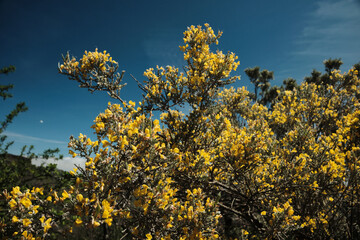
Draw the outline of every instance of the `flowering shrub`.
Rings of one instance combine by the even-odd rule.
[[[76,180],[76,184],[59,192],[53,191],[46,193],[41,189],[26,190],[23,194],[18,187],[10,193],[4,192],[9,204],[12,221],[7,227],[15,230],[11,238],[40,239],[51,237],[51,232],[66,236],[85,227],[90,234],[86,238],[137,239],[306,239],[314,238],[329,239],[359,238],[359,149],[360,122],[358,70],[354,68],[345,74],[335,71],[330,74],[334,84],[303,83],[292,91],[279,91],[277,99],[270,110],[264,105],[253,102],[245,88],[223,88],[239,78],[229,75],[240,64],[233,53],[211,52],[210,45],[217,42],[222,33],[215,34],[209,25],[205,24],[205,28],[191,26],[184,34],[184,45],[179,47],[187,64],[183,72],[177,68],[169,66],[146,70],[144,84],[138,83],[145,94],[142,102],[124,101],[119,94],[123,74],[117,74],[118,64],[105,52],[88,52],[79,60],[65,56],[64,61],[59,67],[60,72],[91,90],[105,90],[121,104],[108,104],[107,109],[96,117],[93,127],[97,138],[93,139],[81,134],[78,138],[71,137],[69,145],[71,155],[86,158],[85,168],[75,168],[71,173]],[[160,112],[160,119],[153,119],[152,111]],[[53,210],[54,205],[62,207],[62,214]],[[180,112],[184,108],[190,109],[187,114]]]

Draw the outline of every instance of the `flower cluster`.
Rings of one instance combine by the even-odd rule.
[[[68,76],[70,80],[74,80],[80,83],[79,87],[86,88],[91,92],[98,90],[103,90],[107,91],[110,96],[119,100],[123,102],[119,95],[120,95],[120,90],[126,85],[121,83],[121,82],[125,72],[123,71],[121,74],[117,73],[118,67],[118,63],[111,58],[110,54],[105,51],[99,53],[97,48],[92,52],[85,51],[85,52],[82,58],[78,60],[74,57],[70,57],[70,55],[68,52],[63,58],[63,63],[58,65],[58,69],[61,74]]]
[[[113,60],[109,53],[106,53],[106,51],[100,52],[99,53],[97,47],[94,52],[90,52],[86,51],[85,52],[82,58],[78,61],[73,57],[70,61],[66,61],[62,64],[59,66],[60,71],[66,71],[70,74],[74,73],[77,74],[83,74],[85,77],[94,71],[101,72],[105,73],[105,72],[109,71],[111,66],[116,65],[117,65],[117,62]]]
[[[46,200],[42,199],[44,188],[36,188],[34,187],[31,191],[27,190],[24,192],[20,191],[20,187],[14,187],[10,193],[5,191],[4,194],[5,197],[8,201],[12,214],[11,220],[13,225],[17,230],[13,233],[12,237],[15,239],[19,238],[32,240],[35,239],[35,236],[39,236],[46,237],[49,230],[52,226],[52,218],[43,213],[39,212],[46,204]]]

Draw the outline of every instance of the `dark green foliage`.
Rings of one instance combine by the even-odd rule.
[[[64,156],[60,154],[59,157],[55,156],[60,152],[60,149],[58,148],[54,149],[50,149],[51,148],[44,150],[44,151],[40,156],[45,159],[54,158],[58,159],[62,159],[63,157]]]
[[[271,81],[274,77],[274,73],[272,71],[264,70],[260,71],[260,67],[256,66],[257,67],[249,68],[245,69],[245,72],[255,87],[254,91],[254,95],[251,96],[253,100],[263,104],[266,105],[272,101],[271,99],[276,89],[271,89],[270,86],[271,88],[270,79]],[[261,91],[258,96],[258,92],[259,88]]]
[[[332,58],[328,59],[323,62],[325,69],[325,73],[323,74],[320,72],[314,69],[311,74],[311,76],[305,77],[304,80],[309,83],[314,83],[318,85],[324,85],[324,86],[337,84],[336,83],[335,79],[330,77],[331,76],[333,71],[335,70],[339,70],[341,66],[344,63],[339,59],[330,59]]]
[[[288,78],[284,80],[283,83],[283,89],[285,90],[289,90],[291,91],[298,87],[296,80],[292,78]]]
[[[264,70],[260,71],[260,67],[256,66],[256,67],[244,69],[246,74],[254,85],[254,93],[250,93],[251,98],[255,101],[266,106],[272,107],[278,97],[282,92],[287,91],[292,91],[298,87],[296,80],[292,78],[288,78],[283,81],[283,85],[281,87],[275,86],[271,86],[270,81],[274,78],[273,71]],[[343,63],[340,58],[336,59],[329,58],[323,62],[325,70],[323,74],[315,69],[311,73],[311,75],[304,78],[304,81],[308,83],[314,83],[325,87],[329,85],[335,86],[337,83],[335,79],[331,77],[334,70],[339,70]],[[354,70],[358,70],[358,77],[360,77],[360,62],[353,66]],[[346,85],[350,86],[353,84],[349,77],[349,81]],[[258,94],[259,89],[260,89],[260,93]]]
[[[360,77],[360,62],[358,63],[353,65],[354,69],[358,71],[357,77]]]
[[[8,67],[4,67],[0,69],[0,74],[9,74],[7,73],[14,72],[16,70],[15,66],[11,65]]]
[[[317,71],[318,70],[313,69],[312,73],[311,71],[311,76],[305,77],[304,80],[308,83],[314,83],[318,84],[321,83],[321,72]]]
[[[7,85],[0,85],[0,97],[2,97],[4,101],[7,98],[13,97],[12,96],[8,91],[13,88],[13,85],[11,84]],[[8,66],[10,67],[5,67],[1,69],[0,70],[0,74],[7,74],[15,71],[15,67],[13,66]]]
[[[256,101],[257,99],[259,85],[260,67],[256,66],[257,67],[249,68],[245,69],[245,73],[246,73],[250,80],[254,85],[255,86],[253,99]]]
[[[339,70],[341,66],[343,63],[340,58],[338,59],[330,59],[332,58],[325,60],[323,63],[325,67],[325,70],[328,75],[331,75],[331,72],[334,70]]]

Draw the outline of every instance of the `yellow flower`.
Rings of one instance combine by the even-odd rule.
[[[72,155],[73,159],[74,158],[78,155],[76,153],[71,150],[69,150],[69,154]]]
[[[81,182],[81,180],[78,176],[76,180],[76,185],[79,185]]]
[[[14,199],[11,199],[11,201],[9,203],[11,209],[13,210],[15,207],[16,209],[17,203]]]
[[[261,214],[262,216],[266,215],[266,211],[262,211]]]
[[[153,239],[152,238],[152,236],[149,232],[147,235],[146,233],[146,238],[149,240]]]
[[[33,210],[35,214],[39,212],[38,211],[37,209],[41,206],[37,205],[33,207]]]
[[[96,123],[95,129],[97,133],[104,129],[105,128],[105,124],[102,122],[98,122],[100,123]]]
[[[35,192],[39,192],[42,196],[43,194],[43,192],[44,188],[37,188],[36,187]]]
[[[26,197],[23,197],[20,201],[23,206],[27,208],[29,208],[32,204],[31,200]]]
[[[62,196],[61,200],[65,200],[65,199],[69,198],[69,195],[65,189],[62,194]]]
[[[75,222],[77,225],[83,224],[82,223],[83,221],[79,218],[77,218]]]
[[[80,202],[84,201],[83,200],[83,195],[82,194],[78,194],[76,197],[76,199]]]
[[[56,191],[54,191],[54,197],[57,202],[59,199],[59,198]]]
[[[93,226],[96,227],[100,226],[100,223],[96,221],[93,221]]]
[[[14,187],[12,191],[11,190],[11,194],[14,196],[15,195],[21,194],[20,188],[21,187],[18,186]]]
[[[135,107],[135,102],[134,102],[130,100],[129,103],[132,107]]]
[[[45,234],[51,227],[51,223],[50,225],[52,218],[48,218],[50,219],[47,219],[44,225],[44,230]]]
[[[74,176],[77,170],[77,168],[73,168],[73,171],[70,171],[70,174]]]
[[[154,126],[160,125],[159,124],[159,120],[157,119],[156,118],[153,122]]]
[[[23,226],[25,227],[29,226],[32,222],[32,221],[26,218],[24,219],[23,220]]]
[[[290,209],[288,211],[288,215],[291,216],[294,214],[294,211],[292,207],[290,207]]]
[[[107,218],[105,221],[106,224],[107,222],[108,226],[110,226],[112,225],[112,220],[114,219],[110,218]]]
[[[110,212],[106,209],[105,209],[102,215],[102,218],[106,219],[104,218],[109,218],[111,216]]]
[[[12,217],[12,222],[15,223],[19,221],[19,219],[15,216]]]
[[[106,140],[102,140],[101,143],[102,143],[104,148],[110,145],[112,145]]]

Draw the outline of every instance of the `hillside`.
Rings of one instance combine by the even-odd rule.
[[[34,186],[48,188],[58,188],[70,180],[70,174],[64,171],[60,170],[56,168],[56,164],[50,164],[46,166],[36,166],[31,163],[31,159],[23,156],[20,156],[7,153],[8,154],[0,154],[0,165],[1,169],[0,174],[0,183],[1,189],[10,189],[15,186],[19,186],[30,187]]]

